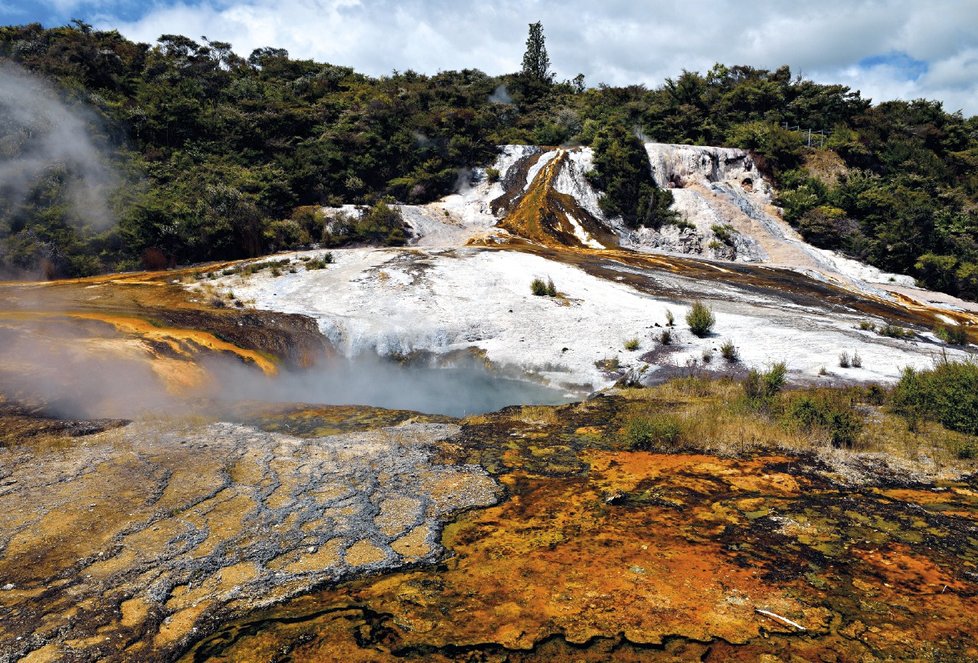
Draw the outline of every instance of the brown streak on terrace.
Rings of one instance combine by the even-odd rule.
[[[617,239],[592,215],[581,207],[573,197],[557,191],[555,182],[562,169],[567,166],[567,151],[558,148],[555,156],[541,168],[525,193],[517,198],[510,192],[491,204],[494,211],[504,210],[508,212],[499,226],[520,237],[548,246],[584,248],[584,244],[576,233],[571,217],[589,234],[593,236],[604,246],[617,246]],[[541,156],[535,155],[535,163]]]

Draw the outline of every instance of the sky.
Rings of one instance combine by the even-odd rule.
[[[654,88],[685,70],[705,72],[716,62],[772,69],[787,63],[793,72],[820,82],[845,84],[874,100],[927,98],[943,101],[945,110],[978,116],[978,0],[798,0],[735,1],[595,0],[493,0],[467,3],[456,0],[0,0],[0,25],[39,22],[51,28],[77,17],[101,29],[116,29],[131,39],[152,43],[163,33],[230,42],[243,57],[259,46],[286,48],[292,56],[348,66],[373,76],[411,69],[423,73],[476,67],[492,75],[519,71],[529,23],[542,21],[552,66],[561,81],[583,72],[589,85],[641,83]]]

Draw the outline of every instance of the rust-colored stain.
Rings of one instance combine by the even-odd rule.
[[[274,376],[281,368],[307,368],[331,352],[312,318],[214,305],[217,298],[186,289],[182,282],[194,279],[205,267],[167,272],[113,275],[44,283],[0,283],[0,384],[9,395],[34,401],[34,388],[21,393],[16,385],[43,384],[55,386],[57,392],[69,395],[77,386],[67,383],[74,376],[92,374],[108,384],[112,376],[149,374],[152,384],[141,379],[140,384],[176,397],[189,397],[215,387],[208,360],[219,357],[250,367],[257,373]],[[116,412],[111,400],[99,400],[99,409]]]
[[[438,566],[359,580],[303,597],[225,627],[184,656],[187,661],[266,661],[285,651],[293,661],[604,660],[806,660],[970,660],[977,656],[973,616],[978,613],[978,544],[971,520],[940,510],[951,491],[955,508],[978,514],[974,482],[937,487],[845,489],[818,473],[812,459],[788,454],[758,453],[739,458],[623,451],[602,427],[620,406],[608,398],[559,409],[555,419],[515,412],[475,420],[450,454],[496,466],[509,497],[496,506],[468,513],[444,529],[442,539],[451,556]]]
[[[502,202],[493,204],[495,209],[508,211],[499,226],[522,238],[547,246],[584,248],[584,244],[575,229],[575,225],[606,247],[618,247],[617,237],[580,205],[573,196],[558,192],[554,183],[568,160],[567,151],[558,148],[556,155],[545,164],[521,196],[514,198],[512,194],[506,194]],[[534,155],[537,161],[541,155]]]

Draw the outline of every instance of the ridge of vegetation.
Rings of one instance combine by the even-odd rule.
[[[939,102],[923,100],[872,103],[843,85],[822,85],[793,75],[787,66],[773,71],[718,64],[705,74],[686,71],[653,90],[640,85],[585,87],[583,77],[553,83],[539,25],[532,71],[493,77],[473,69],[425,75],[409,70],[373,79],[345,67],[292,58],[282,49],[260,48],[244,59],[226,43],[165,34],[151,47],[76,21],[72,25],[45,30],[40,24],[0,27],[0,62],[12,62],[54,83],[68,106],[95,108],[89,128],[124,182],[109,202],[118,223],[106,230],[89,227],[72,207],[69,194],[72,172],[53,164],[24,196],[0,195],[0,271],[54,277],[257,255],[282,247],[281,225],[304,207],[351,202],[368,205],[389,196],[404,202],[427,202],[451,191],[473,166],[490,164],[500,143],[594,145],[598,152],[596,182],[603,189],[605,209],[633,225],[668,222],[668,193],[649,187],[641,169],[634,173],[630,135],[663,142],[738,146],[752,150],[764,171],[776,181],[786,218],[814,245],[840,250],[885,270],[914,274],[925,286],[976,300],[978,294],[978,118],[945,111]],[[2,158],[15,160],[30,148],[27,137],[3,126]]]

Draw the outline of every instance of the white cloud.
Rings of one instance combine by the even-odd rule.
[[[870,2],[831,0],[805,5],[777,0],[749,3],[722,0],[695,7],[688,3],[568,0],[561,2],[501,0],[483,3],[461,3],[444,0],[206,0],[196,4],[158,5],[133,22],[119,21],[104,4],[98,26],[116,28],[131,38],[151,42],[164,32],[229,41],[243,55],[260,46],[286,47],[292,55],[347,65],[374,76],[408,68],[423,72],[474,67],[495,74],[518,70],[528,23],[543,20],[551,59],[560,79],[584,72],[589,82],[661,84],[665,77],[675,76],[683,69],[705,71],[715,62],[773,68],[783,64],[825,82],[839,82],[856,86],[873,99],[928,97],[943,100],[950,111],[961,107],[969,114],[978,114],[978,20],[978,0],[885,0]],[[902,53],[929,64],[929,72],[909,83],[899,70],[882,66],[858,69],[859,60],[884,53]],[[76,0],[50,0],[69,4]]]

